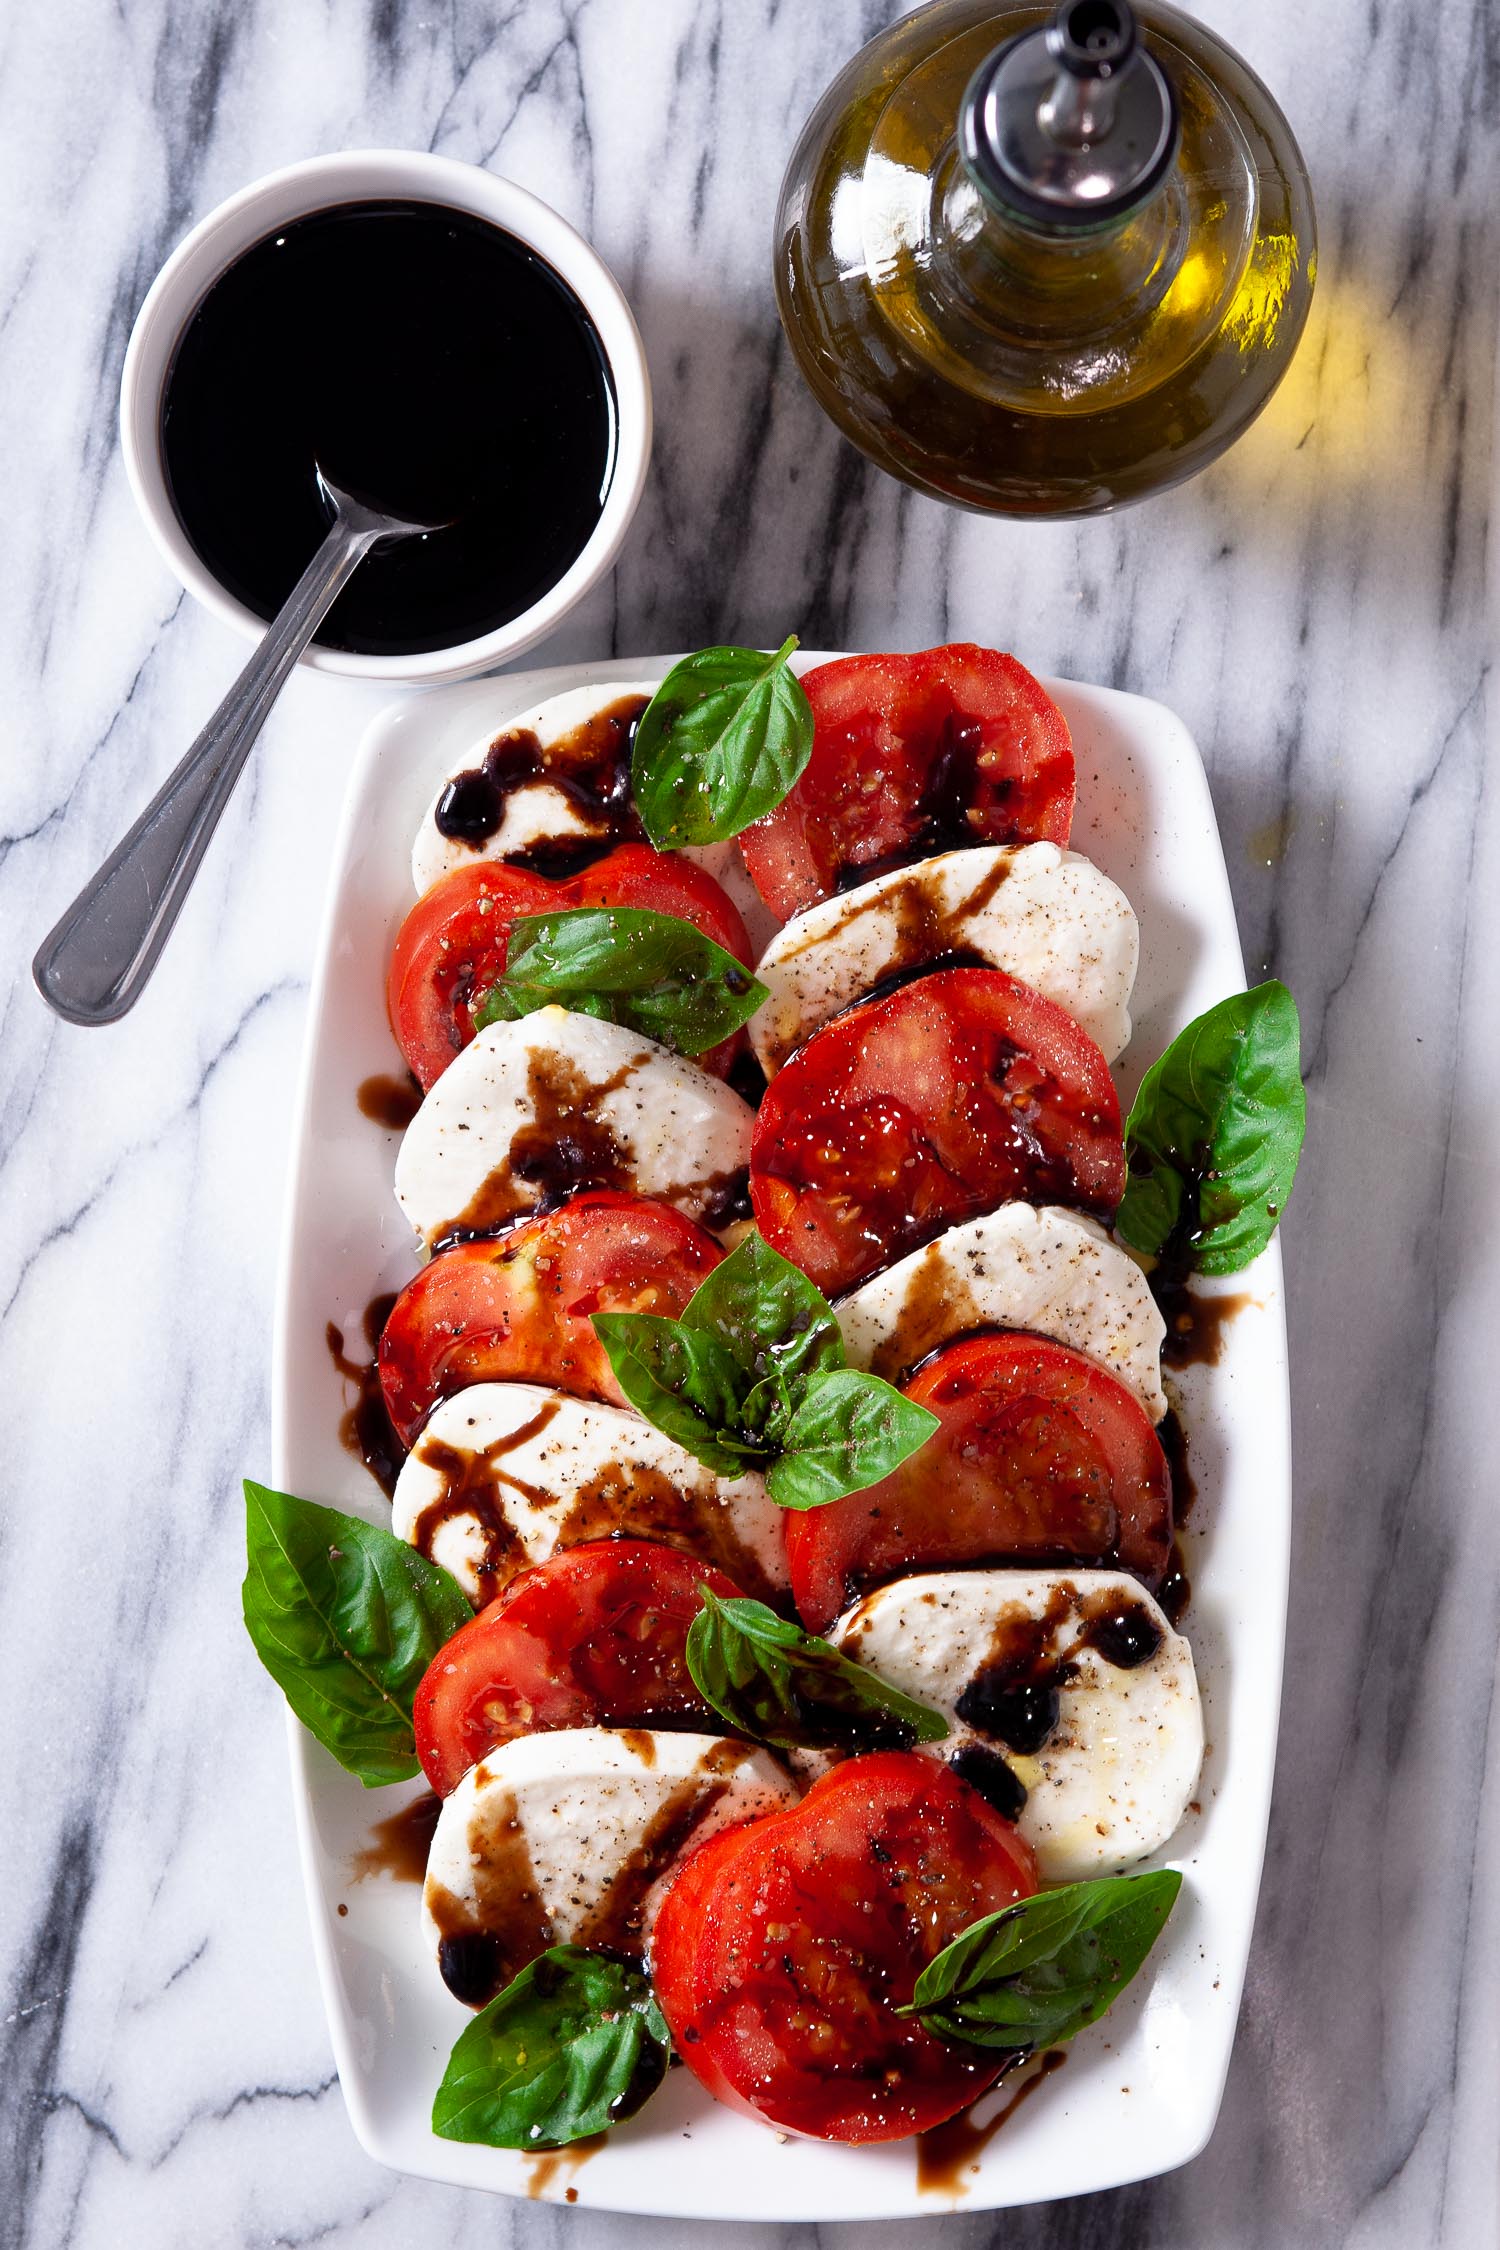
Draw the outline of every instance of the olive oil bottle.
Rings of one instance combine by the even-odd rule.
[[[1219,38],[1159,0],[1073,0],[1053,10],[981,0],[935,0],[869,43],[829,88],[801,135],[782,188],[776,231],[776,286],[782,320],[802,372],[833,421],[879,466],[922,491],[974,509],[1019,516],[1078,516],[1106,510],[1182,480],[1215,459],[1255,417],[1289,364],[1306,319],[1315,273],[1314,218],[1305,167],[1286,121],[1263,85]]]

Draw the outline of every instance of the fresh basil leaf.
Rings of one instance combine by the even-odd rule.
[[[783,1450],[767,1472],[767,1489],[779,1506],[801,1510],[818,1507],[879,1482],[917,1452],[939,1425],[939,1418],[876,1376],[847,1368],[810,1376],[798,1406],[783,1434]]]
[[[632,755],[632,787],[637,808],[651,840],[662,849],[724,841],[776,807],[799,779],[812,752],[814,725],[810,704],[787,661],[798,643],[794,635],[775,653],[720,646],[687,657],[671,669],[640,719]]]
[[[841,1332],[827,1300],[800,1270],[752,1233],[704,1279],[676,1321],[653,1315],[595,1315],[592,1322],[629,1403],[717,1474],[738,1474],[751,1464],[765,1468],[767,1491],[779,1505],[801,1509],[818,1506],[880,1481],[920,1446],[937,1426],[937,1418],[875,1376],[846,1369]]]
[[[517,918],[509,935],[504,972],[473,1011],[476,1026],[515,1018],[552,1003],[609,1017],[690,1056],[707,1051],[743,1027],[767,996],[766,988],[731,954],[681,917],[647,910],[599,907]]]
[[[743,1377],[741,1398],[743,1427],[770,1440],[778,1437],[798,1405],[810,1374],[843,1368],[845,1357],[841,1333],[827,1300],[802,1271],[752,1232],[701,1283],[681,1315],[684,1326],[712,1335],[733,1357]]]
[[[735,1730],[783,1749],[834,1744],[860,1749],[894,1748],[943,1739],[950,1730],[942,1714],[907,1696],[864,1667],[845,1658],[826,1641],[783,1619],[760,1602],[740,1597],[720,1599],[706,1585],[701,1588],[703,1606],[688,1630],[685,1653],[689,1671],[701,1695]]]
[[[419,1772],[412,1725],[413,1692],[439,1650],[474,1614],[457,1581],[402,1540],[355,1517],[245,1481],[248,1568],[243,1587],[243,1616],[258,1655],[304,1726],[349,1770],[371,1788],[407,1778]]]
[[[730,1352],[713,1336],[663,1316],[640,1314],[595,1314],[591,1321],[626,1400],[641,1414],[716,1474],[735,1477],[760,1461],[763,1448],[743,1438],[739,1415],[742,1375]]]
[[[1294,1182],[1305,1125],[1305,1095],[1299,1069],[1299,1024],[1295,1002],[1285,986],[1274,980],[1223,1001],[1190,1024],[1146,1073],[1126,1124],[1127,1186],[1115,1225],[1120,1237],[1136,1249],[1210,1276],[1232,1273],[1250,1264],[1271,1238]]]
[[[531,1962],[459,2035],[433,2102],[432,2129],[441,2138],[513,2149],[546,2150],[592,2136],[635,2114],[660,2084],[668,2067],[671,2040],[649,1984],[640,1970],[611,1955],[562,1944]]]
[[[1029,2050],[1061,2044],[1103,2015],[1144,1963],[1169,1915],[1182,1885],[1178,1871],[1163,1870],[1072,1884],[1044,1892],[973,1924],[930,1962],[917,1981],[912,2002],[899,2012],[916,2016],[937,2036],[993,2048]]]

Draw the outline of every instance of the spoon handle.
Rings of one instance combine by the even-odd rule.
[[[44,940],[32,964],[36,985],[50,1007],[69,1022],[89,1026],[117,1021],[134,1005],[157,963],[246,759],[285,680],[345,581],[380,534],[339,514],[246,666],[177,768]]]

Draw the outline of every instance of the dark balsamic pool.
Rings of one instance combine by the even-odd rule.
[[[321,646],[377,655],[415,654],[464,642],[509,622],[552,588],[582,551],[600,517],[614,461],[616,406],[603,344],[579,299],[547,263],[500,228],[436,203],[367,200],[339,205],[290,223],[248,250],[215,282],[187,325],[167,377],[162,428],[163,461],[175,508],[203,563],[231,593],[268,620],[275,614],[328,528],[314,467],[371,506],[447,528],[370,555],[335,604],[316,636]]]

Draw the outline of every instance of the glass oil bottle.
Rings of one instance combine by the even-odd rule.
[[[1286,121],[1265,87],[1219,38],[1159,0],[1069,0],[1053,10],[975,0],[935,0],[869,43],[826,92],[796,146],[782,190],[776,230],[776,284],[782,321],[803,375],[840,429],[883,469],[948,502],[1012,516],[1076,516],[1100,512],[1180,481],[1216,458],[1258,413],[1289,364],[1306,319],[1315,273],[1314,215],[1305,167]]]

